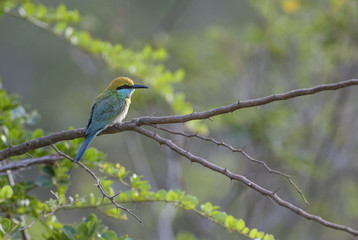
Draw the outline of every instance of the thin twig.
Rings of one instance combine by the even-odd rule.
[[[162,137],[156,133],[143,128],[139,126],[135,126],[133,130],[156,141],[161,145],[165,145],[180,155],[213,171],[223,174],[231,180],[236,180],[253,189],[261,194],[270,198],[275,202],[281,206],[286,208],[299,215],[300,215],[309,220],[312,220],[325,226],[330,228],[347,232],[355,236],[358,236],[358,230],[350,228],[350,227],[334,223],[326,220],[319,216],[311,214],[298,207],[291,203],[284,200],[278,196],[277,191],[272,191],[265,188],[250,180],[246,177],[238,174],[233,173],[227,169],[219,166],[208,161],[203,158],[194,155],[188,151],[183,149],[170,140]]]
[[[304,195],[303,191],[299,188],[290,175],[284,173],[277,170],[271,168],[263,161],[254,158],[244,151],[244,148],[238,149],[228,144],[223,141],[218,141],[217,139],[203,136],[197,133],[187,133],[166,128],[161,126],[155,125],[150,125],[153,127],[162,130],[171,134],[183,136],[189,138],[198,138],[202,140],[211,142],[217,145],[218,146],[222,146],[228,149],[233,152],[237,152],[242,154],[244,156],[249,160],[253,162],[257,163],[261,165],[269,172],[286,178],[299,194],[304,201],[307,205],[310,205],[305,196]]]
[[[106,193],[99,179],[95,174],[95,173],[88,168],[83,164],[82,163],[77,161],[77,164],[81,166],[84,169],[95,179],[96,183],[96,185],[102,193],[103,199],[106,198],[108,199],[115,205],[117,209],[120,209],[126,212],[136,219],[138,222],[142,223],[142,222],[131,210],[124,207],[115,202],[114,198],[118,196],[118,194],[111,196]],[[74,160],[66,154],[57,149],[57,147],[53,144],[51,144],[51,146],[58,154],[71,161],[72,163]]]
[[[66,208],[71,206],[75,203],[82,200],[82,198],[80,198],[70,203],[63,205],[61,205],[57,207],[52,211],[48,213],[45,214],[39,218],[34,220],[29,224],[21,228],[20,230],[25,230],[29,228],[34,224],[37,222],[42,220],[46,218],[55,214],[55,212],[56,212],[61,209]]]

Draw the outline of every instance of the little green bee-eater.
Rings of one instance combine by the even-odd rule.
[[[98,95],[93,104],[91,109],[90,116],[84,131],[83,135],[85,139],[77,154],[74,159],[74,161],[68,174],[69,175],[72,169],[76,162],[81,160],[82,157],[88,146],[95,136],[96,136],[109,125],[112,124],[121,122],[127,114],[129,106],[131,102],[131,96],[136,88],[149,88],[142,85],[135,85],[132,80],[126,77],[118,77],[112,81],[107,89],[99,95]]]

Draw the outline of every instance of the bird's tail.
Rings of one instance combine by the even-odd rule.
[[[77,154],[74,159],[73,163],[70,170],[69,171],[66,178],[68,178],[69,175],[72,169],[78,160],[79,161],[80,161],[84,153],[88,147],[90,143],[96,135],[95,133],[94,135],[90,135],[86,137],[80,148],[77,153]]]

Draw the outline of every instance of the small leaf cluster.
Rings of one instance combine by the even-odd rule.
[[[24,3],[18,8],[18,11],[22,17],[33,17],[47,23],[51,23],[55,22],[62,23],[60,22],[67,23],[77,23],[79,20],[79,14],[77,10],[72,10],[74,11],[67,10],[65,5],[64,4],[60,4],[57,8],[50,8],[46,7],[42,4],[38,4],[36,5],[28,1]]]
[[[274,239],[274,236],[270,234],[266,234],[263,232],[259,232],[256,228],[252,228],[251,231],[247,226],[246,228],[245,223],[243,219],[237,219],[231,215],[221,211],[219,211],[220,207],[212,205],[209,201],[206,203],[201,205],[201,209],[203,214],[208,217],[214,222],[224,227],[229,231],[232,232],[232,231],[236,231],[250,238],[251,239],[257,239],[270,240]]]
[[[44,239],[49,240],[68,240],[79,239],[100,240],[131,240],[127,235],[121,237],[117,237],[117,234],[113,231],[109,230],[105,227],[101,226],[101,221],[93,214],[91,214],[81,222],[78,226],[70,225],[63,225],[61,229],[57,229],[48,237]]]

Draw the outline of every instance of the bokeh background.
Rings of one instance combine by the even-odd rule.
[[[329,0],[308,1],[298,0],[251,1],[178,0],[57,1],[40,1],[47,6],[57,6],[63,2],[69,9],[77,9],[83,17],[76,27],[88,31],[95,38],[121,44],[126,48],[138,50],[149,44],[154,49],[165,48],[169,56],[163,65],[173,71],[180,69],[186,74],[183,80],[173,85],[175,91],[184,93],[186,99],[196,111],[206,110],[242,100],[261,97],[294,89],[358,77],[358,5],[357,1]],[[262,166],[250,162],[242,156],[201,141],[176,138],[190,151],[232,171],[244,175],[270,189],[279,189],[281,196],[310,212],[334,222],[353,227],[358,226],[358,150],[358,95],[355,87],[264,105],[258,108],[242,110],[204,122],[208,135],[221,139],[238,148],[244,147],[250,155],[291,176],[303,191],[311,205],[306,206],[294,189],[284,178],[268,173]],[[138,78],[128,70],[112,70],[99,58],[85,53],[24,20],[4,14],[0,21],[0,72],[3,87],[12,93],[18,94],[28,109],[36,109],[41,117],[37,123],[29,128],[43,128],[47,134],[74,127],[85,127],[93,99],[104,89],[114,77],[125,75],[140,84],[150,84],[146,78]],[[119,134],[102,136],[94,140],[92,146],[106,153],[109,161],[117,162],[149,181],[153,189],[180,189],[199,198],[201,202],[210,201],[236,217],[245,219],[247,225],[273,234],[279,239],[354,239],[347,234],[321,226],[278,206],[252,190],[190,162],[156,143],[135,133],[127,132]],[[241,236],[229,233],[220,227],[192,213],[161,203],[128,206],[139,209],[137,213],[145,223],[139,225],[133,218],[119,223],[103,215],[101,221],[120,234],[128,234],[134,239],[153,239],[170,240],[182,232],[190,232],[199,239],[245,239]],[[170,105],[155,89],[135,92],[127,119],[145,115],[169,115],[175,113]],[[70,193],[98,191],[92,185],[92,179],[81,169],[77,168],[72,172]],[[62,211],[57,214],[65,222],[73,223],[88,215],[91,210]],[[35,178],[36,169],[21,172],[23,178]],[[49,197],[48,189],[31,192],[45,199]],[[171,126],[177,130],[188,130],[184,124]]]

